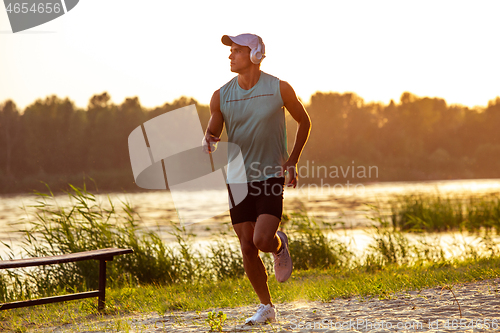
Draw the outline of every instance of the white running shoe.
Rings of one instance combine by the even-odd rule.
[[[271,304],[263,305],[265,304],[260,304],[258,308],[256,313],[245,321],[245,325],[249,325],[262,324],[268,322],[272,323],[276,321],[276,314],[275,307],[270,305]]]
[[[290,255],[288,247],[288,239],[286,235],[281,231],[277,231],[277,234],[280,238],[282,242],[282,248],[278,254],[273,253],[274,259],[274,265],[275,275],[278,282],[285,282],[291,275],[293,268],[293,264]]]

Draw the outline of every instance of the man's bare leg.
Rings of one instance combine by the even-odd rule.
[[[259,299],[262,304],[272,304],[267,281],[268,276],[262,261],[259,255],[259,250],[266,252],[276,252],[282,243],[276,235],[280,221],[277,217],[267,214],[263,214],[258,217],[257,222],[246,222],[233,225],[235,231],[239,238],[242,252],[244,267],[246,273]]]

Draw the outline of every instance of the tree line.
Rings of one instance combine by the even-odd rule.
[[[316,92],[305,106],[311,117],[312,131],[299,165],[331,167],[377,167],[377,176],[359,181],[387,181],[471,178],[497,178],[500,170],[500,132],[497,128],[500,123],[500,97],[490,101],[485,108],[449,105],[441,98],[419,97],[407,92],[401,95],[400,101],[387,104],[366,102],[354,93]],[[38,181],[44,181],[57,189],[68,183],[81,184],[84,178],[92,178],[102,190],[136,190],[128,153],[128,136],[132,130],[146,121],[166,112],[188,105],[195,104],[204,131],[210,115],[208,106],[200,104],[193,98],[183,97],[153,109],[143,107],[137,97],[127,98],[119,105],[112,103],[110,95],[106,92],[92,96],[86,109],[77,108],[71,100],[51,96],[38,100],[20,111],[13,100],[8,100],[0,104],[0,192],[23,192],[33,189],[42,189],[44,185]],[[288,143],[290,151],[295,137],[296,124],[287,112]],[[319,182],[319,177],[309,177],[303,182]],[[329,178],[325,182],[341,182],[345,180]],[[350,174],[343,178],[353,178]]]
[[[307,149],[304,154],[309,160],[316,160],[316,164],[330,165],[341,164],[346,165],[354,161],[354,165],[375,166],[379,168],[378,178],[370,181],[390,180],[394,181],[417,180],[477,178],[497,178],[500,174],[500,132],[498,128],[500,121],[500,97],[490,101],[485,108],[471,108],[459,105],[447,105],[444,99],[438,98],[419,97],[407,92],[403,93],[398,103],[391,101],[387,106],[380,103],[365,103],[362,98],[352,93],[343,94],[319,92],[312,96],[307,108],[310,114],[313,126]]]

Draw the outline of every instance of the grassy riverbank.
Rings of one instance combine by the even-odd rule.
[[[49,327],[57,327],[102,321],[112,319],[112,325],[108,327],[111,331],[127,331],[126,326],[120,318],[133,313],[145,313],[155,312],[160,315],[187,310],[217,310],[224,307],[235,307],[259,303],[246,278],[224,280],[220,282],[190,283],[183,283],[171,285],[142,285],[132,284],[107,289],[107,311],[99,314],[96,310],[96,299],[90,299],[0,312],[0,331],[21,332],[35,331]],[[391,298],[391,293],[403,291],[418,290],[428,287],[451,287],[455,284],[493,278],[500,276],[500,258],[496,257],[479,260],[466,260],[437,265],[409,266],[390,265],[376,271],[367,271],[361,268],[352,270],[335,268],[298,271],[284,284],[278,284],[271,275],[270,284],[275,304],[299,300],[327,302],[335,298],[357,296],[363,299],[367,297]]]
[[[424,231],[428,232],[460,230],[475,232],[483,231],[488,232],[500,232],[500,197],[498,192],[485,195],[461,197],[445,197],[437,195],[411,195],[403,196],[392,203],[392,225],[396,228],[407,231],[420,232]]]
[[[0,312],[0,331],[24,332],[48,327],[102,320],[116,317],[114,331],[121,327],[120,315],[155,312],[161,315],[173,311],[202,310],[257,304],[258,300],[244,274],[239,248],[231,246],[234,236],[221,233],[206,252],[201,252],[192,246],[193,235],[172,224],[172,231],[178,242],[173,245],[165,244],[155,232],[145,232],[140,227],[140,218],[129,203],[101,203],[83,188],[73,187],[68,193],[73,203],[71,207],[59,207],[51,193],[39,193],[36,215],[25,232],[25,256],[44,256],[110,247],[133,248],[135,253],[117,258],[108,264],[107,308],[105,313],[97,313],[95,299],[90,299]],[[500,277],[500,258],[497,244],[493,240],[495,228],[473,228],[480,242],[473,244],[464,244],[462,254],[451,258],[444,255],[445,249],[425,239],[425,230],[418,229],[422,236],[418,242],[410,241],[403,228],[391,223],[399,217],[417,220],[418,215],[393,206],[392,216],[376,215],[371,235],[372,243],[365,254],[354,254],[347,244],[329,239],[324,232],[329,226],[309,218],[303,213],[287,214],[284,227],[289,236],[292,256],[296,270],[290,280],[283,284],[278,284],[271,275],[269,284],[276,303],[304,300],[327,302],[335,298],[352,296],[390,298],[394,292],[420,289],[433,286],[450,287],[454,284]],[[0,302],[5,302],[95,289],[97,282],[97,262],[79,262],[54,266],[44,266],[33,270],[0,272]],[[262,257],[270,275],[273,271],[270,255]],[[443,210],[440,205],[428,205]]]

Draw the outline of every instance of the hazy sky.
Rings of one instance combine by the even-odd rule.
[[[402,92],[409,91],[420,96],[443,97],[450,104],[458,103],[469,106],[483,105],[500,94],[500,19],[500,1],[307,1],[262,1],[252,6],[249,1],[171,1],[81,0],[74,9],[56,20],[20,33],[12,34],[5,9],[0,7],[0,102],[12,98],[21,109],[38,99],[53,94],[71,99],[80,107],[85,107],[92,95],[108,91],[115,103],[121,103],[125,97],[138,96],[143,106],[150,107],[158,106],[184,95],[193,97],[202,103],[208,103],[213,92],[233,77],[229,69],[229,48],[220,43],[222,34],[256,33],[262,37],[266,45],[266,58],[261,66],[262,70],[289,82],[305,102],[315,91],[355,92],[367,101],[380,101],[386,103],[391,99],[398,100]]]

